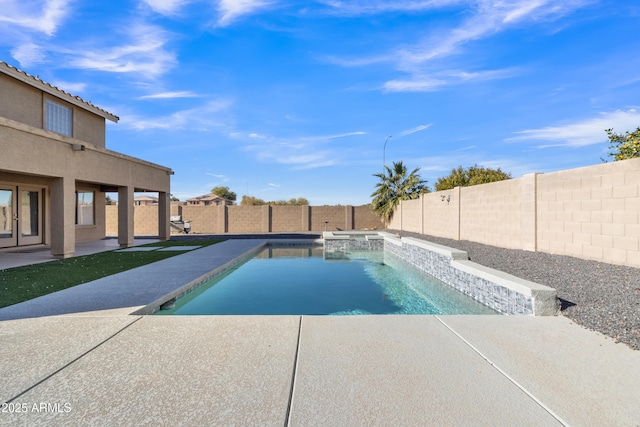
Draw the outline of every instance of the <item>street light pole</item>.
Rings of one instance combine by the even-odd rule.
[[[386,139],[384,144],[383,151],[383,168],[386,164],[385,160],[386,146],[388,141],[392,136],[393,135],[389,135]]]

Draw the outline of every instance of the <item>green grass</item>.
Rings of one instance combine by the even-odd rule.
[[[185,253],[185,251],[152,251],[130,252],[109,251],[90,255],[70,258],[8,269],[0,270],[0,308],[8,306],[94,280],[158,261]],[[141,246],[163,247],[172,246],[208,246],[220,242],[220,240],[208,240],[158,242]]]

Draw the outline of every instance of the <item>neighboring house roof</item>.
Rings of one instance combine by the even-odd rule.
[[[136,201],[147,201],[158,202],[158,198],[157,197],[147,196],[138,196],[133,199]]]
[[[0,60],[0,72],[10,76],[40,90],[93,113],[99,116],[117,123],[120,118],[108,112],[77,96],[72,95],[65,91],[41,80],[38,76],[32,76]]]
[[[211,193],[202,196],[198,196],[187,200],[188,203],[207,202],[213,202],[217,201],[227,203],[233,203],[233,201],[224,198]]]

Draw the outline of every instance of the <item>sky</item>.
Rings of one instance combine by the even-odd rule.
[[[182,200],[207,193],[216,186],[226,186],[240,197],[248,195],[269,201],[304,197],[313,205],[360,205],[369,203],[383,165],[401,161],[411,170],[417,168],[430,187],[460,165],[499,168],[516,178],[532,172],[546,173],[601,163],[609,150],[606,128],[622,134],[640,127],[640,2],[623,0],[143,0],[98,2],[86,0],[0,0],[0,60],[5,62],[117,115],[121,120],[107,124],[107,148],[172,168],[171,194]]]

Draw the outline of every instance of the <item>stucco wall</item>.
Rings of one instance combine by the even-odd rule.
[[[35,128],[44,129],[44,104],[46,98],[72,109],[73,138],[104,148],[105,144],[105,122],[104,118],[77,107],[59,98],[43,93],[39,90],[27,84],[0,73],[0,92],[7,102],[0,103],[0,116],[23,123]]]
[[[415,231],[420,216],[424,234],[447,238],[473,241],[506,248],[530,250],[571,256],[610,263],[640,267],[640,158],[544,174],[529,174],[521,178],[423,195],[421,211],[415,201],[402,202],[388,228]]]
[[[22,82],[0,73],[0,93],[7,102],[0,102],[0,117],[4,117],[13,120],[21,122],[33,127],[42,128],[43,122],[42,118],[43,108],[43,104],[42,95],[40,91]]]

